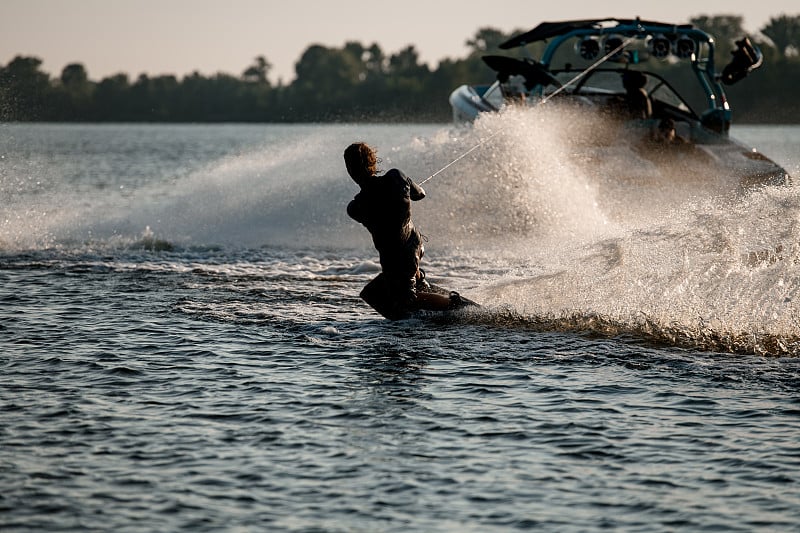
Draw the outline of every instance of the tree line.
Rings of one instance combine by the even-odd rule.
[[[118,74],[93,82],[82,63],[67,64],[56,79],[40,69],[42,61],[35,57],[18,56],[0,68],[0,121],[179,122],[278,122],[389,121],[444,122],[452,118],[447,98],[454,88],[464,83],[489,83],[494,75],[480,59],[483,54],[507,53],[497,46],[522,30],[506,33],[493,28],[481,28],[466,42],[469,52],[465,58],[442,60],[434,70],[421,61],[413,44],[388,56],[376,43],[368,46],[352,41],[339,48],[310,44],[295,65],[296,78],[288,85],[270,83],[271,65],[265,56],[258,56],[239,76],[223,73],[205,77],[196,71],[180,79],[173,75],[149,76],[143,74],[132,81],[127,74]],[[764,54],[764,65],[744,82],[728,89],[737,122],[800,123],[800,106],[790,99],[800,85],[800,16],[783,15],[770,19],[755,39]],[[744,35],[741,15],[696,16],[689,22],[715,36],[717,43],[717,63],[724,66],[735,41]]]

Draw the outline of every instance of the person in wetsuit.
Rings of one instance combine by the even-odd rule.
[[[344,159],[348,173],[361,189],[346,208],[349,216],[366,227],[372,236],[374,245],[378,252],[382,273],[365,287],[361,294],[362,298],[387,318],[402,318],[414,309],[446,310],[461,297],[456,294],[450,297],[423,291],[426,283],[418,264],[424,253],[421,235],[411,220],[411,202],[425,198],[425,191],[402,172],[394,168],[382,175],[377,174],[378,159],[374,150],[366,143],[353,143],[344,151]]]

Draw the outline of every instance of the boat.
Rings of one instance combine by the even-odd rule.
[[[724,87],[741,81],[762,64],[762,53],[746,36],[737,42],[730,63],[719,71],[715,58],[716,44],[713,36],[690,24],[673,24],[635,19],[608,18],[543,23],[500,44],[499,49],[519,51],[518,56],[484,55],[483,62],[496,73],[496,81],[487,85],[462,85],[453,91],[449,99],[456,123],[472,122],[485,113],[497,113],[514,106],[567,105],[589,115],[610,118],[614,126],[597,132],[595,145],[602,148],[623,144],[644,161],[659,165],[670,165],[670,155],[664,156],[663,144],[683,146],[674,152],[685,162],[692,159],[703,163],[705,171],[714,167],[726,176],[734,176],[742,187],[788,184],[791,179],[787,171],[763,154],[729,135],[732,113]],[[531,49],[540,51],[540,59],[532,58]]]

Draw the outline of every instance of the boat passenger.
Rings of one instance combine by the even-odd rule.
[[[676,161],[680,159],[691,158],[699,164],[708,164],[713,162],[712,158],[703,150],[699,148],[690,140],[677,133],[675,121],[669,117],[664,117],[659,121],[658,126],[649,133],[636,147],[644,157],[657,160],[671,160]]]
[[[622,76],[622,82],[626,92],[625,101],[626,113],[630,118],[637,119],[649,119],[652,115],[652,104],[645,88],[647,81],[646,76],[640,72],[636,71],[625,71]]]
[[[525,104],[526,102],[525,77],[518,75],[512,75],[503,83],[501,83],[501,90],[504,97],[504,102],[508,105],[518,105]]]
[[[361,189],[346,208],[349,216],[366,227],[372,236],[374,245],[378,252],[382,273],[363,289],[360,297],[389,318],[400,318],[414,309],[447,310],[461,298],[457,293],[447,296],[423,291],[425,286],[424,274],[418,266],[424,252],[421,233],[415,228],[411,218],[411,202],[425,198],[425,191],[399,169],[392,169],[382,175],[378,175],[376,151],[367,144],[359,142],[349,145],[343,154],[348,173]]]
[[[653,142],[664,145],[681,146],[685,146],[689,144],[689,141],[683,137],[677,134],[675,122],[672,118],[664,117],[659,123],[656,129],[653,133],[652,138]]]

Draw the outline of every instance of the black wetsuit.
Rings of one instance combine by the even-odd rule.
[[[396,303],[406,306],[412,303],[416,298],[415,286],[419,263],[423,250],[420,233],[416,230],[411,219],[411,201],[417,201],[425,197],[425,191],[398,169],[391,169],[385,175],[371,177],[358,181],[361,190],[347,206],[347,212],[350,217],[364,225],[371,233],[375,247],[379,253],[381,267],[393,299]]]

